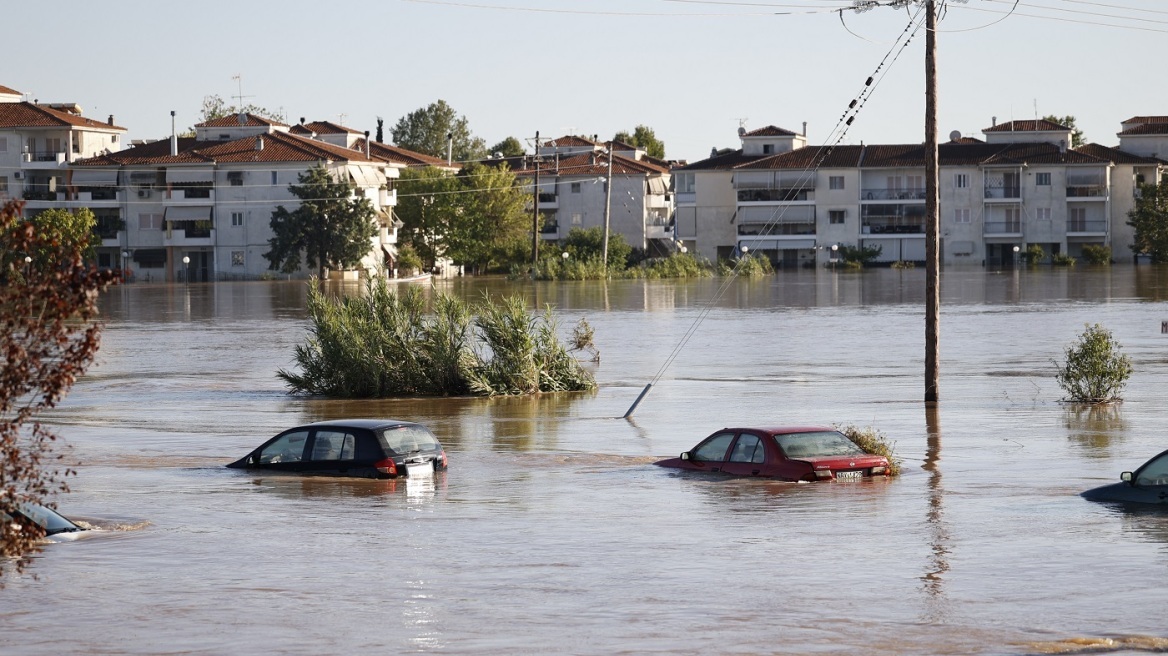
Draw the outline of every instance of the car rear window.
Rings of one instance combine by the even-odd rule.
[[[382,430],[381,434],[385,445],[395,453],[402,454],[425,450],[436,450],[440,448],[440,444],[434,435],[424,427],[416,425],[406,425]]]
[[[813,432],[778,434],[774,437],[783,451],[789,458],[838,456],[864,455],[864,451],[857,446],[844,435],[836,431],[820,431]]]

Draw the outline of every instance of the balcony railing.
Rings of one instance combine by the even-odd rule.
[[[1066,191],[1067,197],[1087,197],[1098,198],[1107,196],[1107,190],[1105,186],[1101,185],[1081,185],[1077,186],[1067,186]]]
[[[1021,197],[1021,190],[1020,186],[1006,186],[1004,187],[986,187],[984,190],[984,197],[987,199],[1017,199]]]
[[[1067,223],[1067,233],[1105,233],[1107,230],[1107,220],[1102,220],[1071,219]]]
[[[862,224],[862,229],[865,234],[923,234],[925,226],[923,222],[909,221],[871,221]]]
[[[816,227],[814,223],[776,223],[774,224],[739,224],[737,234],[741,236],[771,236],[794,235],[816,235]]]
[[[67,154],[65,150],[38,150],[25,153],[25,160],[32,162],[61,162],[65,161]]]
[[[540,230],[542,234],[554,234],[558,233],[558,222],[548,222],[543,225]]]
[[[802,188],[777,188],[775,189],[741,189],[737,191],[737,201],[742,202],[801,202],[814,200],[814,191]]]
[[[863,189],[861,198],[864,200],[924,200],[926,194],[924,190],[914,189],[899,189],[873,188],[871,189]]]
[[[1021,220],[1012,220],[1010,221],[986,221],[984,225],[984,234],[1021,234]]]

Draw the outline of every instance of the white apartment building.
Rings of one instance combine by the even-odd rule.
[[[392,268],[396,241],[396,226],[390,214],[396,199],[389,184],[402,168],[348,147],[291,133],[288,125],[244,113],[198,124],[195,138],[173,138],[73,162],[64,207],[88,207],[103,218],[102,242],[97,249],[99,265],[124,268],[137,281],[208,281],[228,279],[254,279],[273,275],[263,254],[269,250],[271,213],[280,205],[292,211],[300,201],[287,190],[309,169],[321,163],[337,178],[353,181],[357,193],[369,199],[377,211],[379,229],[357,271],[331,273],[352,278],[358,272],[371,273],[382,267]],[[303,268],[296,276],[307,277],[315,272]]]
[[[743,251],[761,252],[781,267],[816,266],[832,261],[839,246],[881,247],[877,262],[924,262],[924,145],[807,146],[805,136],[772,126],[740,133],[743,148],[674,170],[678,237],[707,258],[724,258]],[[1158,180],[1167,163],[1155,156],[1168,150],[1168,117],[1137,117],[1125,122],[1119,149],[1091,144],[1072,150],[1070,128],[1045,121],[1014,121],[984,129],[985,141],[955,135],[939,147],[941,257],[944,264],[992,266],[1013,262],[1016,251],[1038,244],[1048,254],[1080,255],[1085,244],[1110,246],[1115,261],[1131,261],[1132,234],[1125,221],[1134,204],[1140,182]]]
[[[492,167],[505,163],[534,196],[537,172],[539,212],[545,217],[541,238],[548,242],[559,242],[574,228],[586,229],[604,226],[607,209],[610,234],[621,234],[631,246],[653,255],[667,254],[676,249],[671,222],[673,203],[670,191],[670,172],[667,164],[630,145],[612,141],[605,143],[574,136],[567,136],[540,143],[535,155],[487,160],[483,163]],[[611,180],[611,196],[607,189]]]
[[[75,103],[52,103],[28,102],[20,92],[0,85],[0,199],[25,199],[25,213],[32,214],[58,205],[65,197],[69,164],[77,160],[120,149],[126,130],[114,124],[113,115],[103,122],[84,117],[80,106]]]

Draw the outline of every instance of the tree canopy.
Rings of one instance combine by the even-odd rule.
[[[459,116],[454,109],[443,100],[439,99],[427,106],[414,111],[399,119],[391,130],[392,139],[397,146],[443,159],[447,158],[448,134],[452,140],[452,160],[462,162],[484,159],[487,155],[486,142],[472,134],[466,116]]]
[[[665,159],[665,144],[657,138],[654,132],[650,127],[643,125],[637,125],[632,134],[625,131],[617,132],[613,139],[620,142],[635,146],[645,151],[649,156],[660,159]]]
[[[1076,125],[1076,117],[1072,115],[1061,116],[1053,115],[1048,115],[1043,117],[1044,120],[1056,123],[1068,127],[1072,129],[1072,138],[1071,147],[1076,148],[1084,144],[1084,136],[1082,130],[1078,129]]]
[[[53,505],[49,495],[69,490],[64,478],[74,473],[51,454],[57,437],[37,420],[40,413],[57,405],[94,359],[100,343],[97,294],[119,280],[115,271],[100,271],[85,262],[91,236],[84,216],[72,221],[46,212],[26,220],[20,216],[22,203],[11,200],[0,209],[0,351],[7,356],[0,361],[0,473],[0,514],[21,502]],[[14,563],[18,572],[25,561],[19,559],[34,550],[43,532],[38,526],[21,526],[19,522],[0,522],[0,556],[18,558]],[[7,565],[0,562],[0,576]]]
[[[286,122],[286,117],[282,111],[274,111],[251,103],[241,106],[228,104],[221,96],[215,94],[204,96],[200,113],[200,123],[223,117],[243,113],[247,113],[280,122]]]
[[[490,147],[489,152],[493,156],[497,153],[505,157],[517,157],[525,154],[525,149],[522,143],[516,137],[510,136]]]
[[[1134,242],[1131,247],[1134,253],[1148,255],[1154,263],[1168,263],[1168,181],[1162,181],[1158,184],[1144,184],[1139,187],[1140,193],[1134,209],[1129,212],[1127,224],[1134,228]]]
[[[274,235],[269,241],[270,250],[263,256],[269,261],[270,269],[290,274],[300,270],[302,258],[309,268],[317,269],[319,278],[324,279],[324,269],[351,268],[357,266],[362,258],[369,253],[372,239],[377,234],[376,213],[369,198],[353,196],[353,186],[347,181],[337,181],[323,165],[319,164],[299,176],[299,183],[288,187],[289,191],[302,201],[297,208],[290,211],[281,205],[273,211],[270,223]]]

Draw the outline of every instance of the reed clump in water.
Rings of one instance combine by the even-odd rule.
[[[851,424],[837,428],[839,431],[866,453],[887,457],[889,464],[889,475],[896,476],[901,473],[901,459],[895,456],[894,449],[895,443],[890,442],[882,432],[871,427],[860,428]]]
[[[381,277],[368,280],[363,296],[328,298],[315,283],[310,283],[308,301],[311,324],[307,342],[295,348],[294,356],[301,373],[280,369],[277,374],[292,392],[336,398],[373,398],[399,396],[512,395],[596,389],[595,379],[570,354],[558,336],[558,324],[550,307],[539,317],[531,316],[521,296],[493,299],[485,296],[475,305],[442,293],[435,296],[430,313],[421,288],[411,288],[396,294]]]

